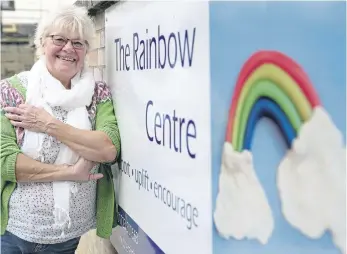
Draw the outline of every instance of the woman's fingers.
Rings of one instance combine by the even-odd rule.
[[[22,121],[23,119],[24,118],[20,115],[10,113],[6,113],[5,115],[9,120],[18,121]]]
[[[20,115],[24,114],[24,109],[23,109],[16,107],[5,107],[4,110],[6,113],[10,113],[18,115]]]
[[[43,108],[39,108],[31,105],[25,104],[21,104],[17,107],[5,107],[4,109],[6,117],[10,120],[13,125],[17,127],[21,127],[34,132],[40,132],[44,133],[47,131],[47,127],[50,122],[52,122],[54,117],[45,110]]]
[[[32,105],[24,104],[20,104],[18,107],[22,109],[25,109],[31,106]]]
[[[96,164],[97,163],[93,162],[87,160],[82,157],[80,157],[76,164],[72,166],[74,173],[74,179],[72,180],[81,181],[88,181],[97,180],[103,178],[103,174],[99,173],[89,173]]]
[[[89,181],[93,180],[97,180],[103,178],[103,174],[99,173],[95,174],[89,174],[89,180],[88,178]]]
[[[27,128],[27,124],[24,123],[19,121],[14,121],[12,120],[10,121],[13,126],[22,128],[27,129],[28,127]]]

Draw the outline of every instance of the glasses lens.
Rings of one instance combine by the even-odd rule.
[[[52,39],[54,44],[58,46],[62,46],[66,44],[67,43],[67,39],[61,36],[53,36]]]
[[[85,44],[81,41],[72,41],[72,43],[73,47],[77,49],[81,49],[84,48]]]
[[[52,38],[54,44],[58,46],[65,46],[68,42],[70,40],[62,36],[57,35],[53,35]],[[72,46],[76,49],[83,49],[86,45],[86,43],[84,41],[80,40],[71,40],[71,42]]]

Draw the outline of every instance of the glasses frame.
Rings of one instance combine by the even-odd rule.
[[[77,50],[81,50],[87,48],[89,45],[87,41],[80,40],[76,39],[70,39],[60,35],[49,35],[46,37],[50,37],[54,45],[61,47],[64,47],[70,40],[71,42],[71,44],[73,48]],[[59,36],[59,37],[64,39],[65,40],[65,44],[61,45],[56,44],[54,38],[55,36]],[[83,46],[81,47],[76,47],[74,46],[74,42],[77,42],[82,43]]]

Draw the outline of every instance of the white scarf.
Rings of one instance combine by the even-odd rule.
[[[67,89],[56,79],[48,72],[46,65],[45,58],[41,57],[33,66],[29,73],[26,97],[26,103],[38,107],[42,107],[53,116],[51,107],[59,106],[68,111],[66,123],[80,129],[91,130],[91,125],[86,107],[91,104],[92,97],[94,92],[95,82],[92,73],[85,68],[81,72],[77,73],[71,81],[71,90]],[[78,191],[74,182],[64,181],[60,182],[53,182],[54,211],[52,211],[54,216],[54,226],[62,230],[62,237],[64,234],[64,230],[66,226],[71,227],[71,220],[69,214],[69,208],[70,194]],[[42,151],[42,147],[45,134],[33,132],[26,130],[23,143],[21,150],[28,156],[36,160],[43,162]],[[54,164],[67,164],[72,165],[76,163],[80,156],[61,142],[59,154]]]

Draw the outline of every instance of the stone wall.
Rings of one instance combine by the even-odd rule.
[[[35,53],[33,48],[28,45],[12,44],[1,44],[1,79],[7,78],[15,74],[23,71],[30,70],[35,60]]]

